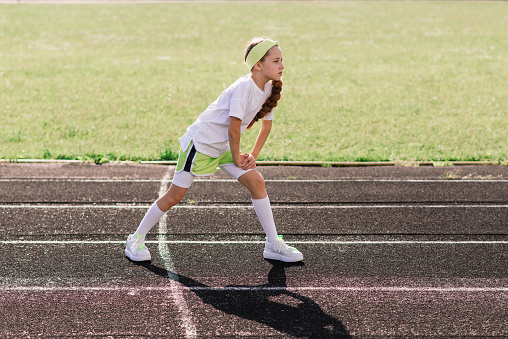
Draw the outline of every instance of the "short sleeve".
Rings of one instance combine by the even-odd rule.
[[[244,101],[236,99],[230,102],[230,107],[229,116],[231,117],[235,117],[243,121],[245,114],[246,109]]]
[[[231,117],[235,117],[243,121],[246,113],[247,104],[246,104],[249,100],[248,82],[240,82],[233,88],[230,95],[229,116]]]
[[[273,108],[272,111],[263,118],[261,119],[264,120],[268,120],[266,121],[273,120],[274,112]]]

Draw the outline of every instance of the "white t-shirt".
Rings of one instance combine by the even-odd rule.
[[[223,92],[198,118],[192,125],[188,127],[187,131],[179,140],[182,150],[186,150],[192,140],[197,151],[213,158],[219,157],[230,148],[228,130],[231,116],[242,120],[240,132],[242,133],[245,131],[252,120],[259,111],[266,100],[271,95],[272,85],[270,81],[265,85],[264,90],[261,90],[255,83],[250,73],[236,81]],[[265,120],[273,120],[273,110],[262,119]]]

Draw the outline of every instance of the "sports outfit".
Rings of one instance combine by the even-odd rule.
[[[181,148],[172,184],[184,188],[189,188],[196,176],[212,176],[219,167],[236,179],[251,170],[244,170],[234,164],[229,144],[229,126],[231,117],[235,117],[241,120],[240,132],[243,133],[272,93],[272,82],[267,82],[262,91],[255,83],[250,73],[240,78],[225,90],[221,94],[198,118],[192,125],[188,127],[186,132],[179,140]],[[277,233],[270,204],[269,197],[261,199],[252,199],[256,213],[267,235],[267,241],[264,252],[264,258],[291,262],[303,260],[303,255],[296,249],[287,245]],[[126,256],[134,261],[142,261],[151,259],[150,253],[144,245],[144,237],[165,213],[154,203],[145,216],[138,227],[136,233],[129,235],[125,252]],[[265,120],[273,120],[273,110],[262,119]],[[266,39],[263,45],[270,46]],[[267,52],[260,51],[261,57]]]
[[[231,116],[241,120],[240,132],[243,133],[260,109],[266,100],[271,95],[272,83],[268,81],[263,90],[258,87],[252,78],[251,73],[236,81],[229,87],[204,111],[179,140],[181,148],[177,166],[173,180],[173,184],[188,189],[196,176],[213,176],[218,166],[236,179],[249,171],[234,165],[229,145],[229,136],[228,131]],[[265,120],[273,120],[273,111],[262,119]]]

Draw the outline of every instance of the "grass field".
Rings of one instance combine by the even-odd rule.
[[[277,109],[273,130],[261,156],[263,160],[394,161],[508,160],[508,19],[508,5],[503,2],[236,2],[228,3],[58,5],[0,5],[0,158],[62,158],[104,160],[143,160],[174,159],[179,146],[177,140],[204,109],[230,84],[248,71],[242,61],[245,42],[253,36],[267,35],[281,42],[285,63],[283,98]],[[257,132],[256,128],[244,135],[241,148],[249,151]]]

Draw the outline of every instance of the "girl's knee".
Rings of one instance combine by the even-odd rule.
[[[169,206],[172,207],[180,203],[183,198],[183,196],[170,196],[167,201]]]
[[[181,201],[181,198],[168,197],[164,197],[164,196],[157,200],[157,204],[159,208],[160,209],[164,212],[166,212],[171,208],[176,205]]]
[[[264,190],[265,188],[265,181],[263,177],[259,172],[255,171],[251,171],[252,174],[247,177],[249,178],[246,178],[245,183],[244,183],[250,191],[255,191]]]
[[[264,178],[260,173],[254,180],[253,184],[257,187],[264,188],[265,186],[265,182]]]
[[[160,209],[164,211],[168,210],[172,207],[180,203],[184,196],[187,189],[177,188],[172,186],[166,193],[166,194],[158,199],[158,204]]]

